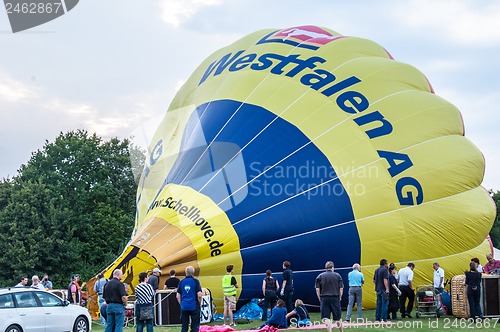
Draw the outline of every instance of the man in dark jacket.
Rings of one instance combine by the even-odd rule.
[[[106,283],[103,290],[103,296],[107,304],[106,315],[106,325],[105,332],[122,332],[123,328],[125,313],[125,309],[124,307],[127,303],[128,295],[125,289],[124,284],[120,281],[124,275],[121,270],[117,269],[113,273],[113,278]]]

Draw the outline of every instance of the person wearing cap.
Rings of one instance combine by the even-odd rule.
[[[80,305],[81,299],[81,287],[78,283],[81,277],[77,274],[73,274],[71,278],[71,282],[68,286],[67,295],[67,300],[72,304],[76,305]]]
[[[161,270],[158,268],[154,268],[152,274],[149,278],[148,282],[153,288],[156,294],[157,290],[158,292],[159,282],[159,277],[161,273]]]

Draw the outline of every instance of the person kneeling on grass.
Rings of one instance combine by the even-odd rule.
[[[276,305],[272,312],[271,316],[264,324],[259,327],[262,328],[266,325],[271,326],[277,328],[286,328],[288,327],[287,320],[286,316],[287,314],[286,308],[284,308],[284,301],[280,299],[281,300],[278,300]]]
[[[296,320],[291,323],[296,324],[297,327],[302,327],[311,325],[310,318],[310,317],[306,308],[302,300],[298,299],[295,302],[295,306],[294,310],[293,310],[286,315],[287,320],[288,319],[293,316],[298,316],[294,319]]]

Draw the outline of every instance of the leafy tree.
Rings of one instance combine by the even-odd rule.
[[[7,206],[9,199],[12,187],[12,183],[9,178],[5,179],[5,177],[0,183],[0,211]]]
[[[28,275],[48,273],[55,284],[60,287],[67,287],[71,273],[80,273],[83,281],[94,275],[108,264],[120,253],[130,237],[134,223],[136,186],[129,157],[129,141],[114,138],[106,142],[94,134],[90,135],[85,131],[78,130],[59,135],[54,142],[46,142],[42,149],[32,154],[31,158],[26,165],[22,165],[17,176],[10,180],[5,180],[0,183],[0,263],[0,285],[15,284],[21,275]]]
[[[497,212],[495,220],[492,228],[490,232],[490,236],[493,244],[496,248],[500,248],[500,191],[495,191],[497,192],[490,191],[490,192],[495,203]]]

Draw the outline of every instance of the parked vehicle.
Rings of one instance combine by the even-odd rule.
[[[90,332],[92,320],[87,309],[83,307],[75,305],[70,305],[68,301],[64,301],[57,296],[49,292],[26,287],[16,288],[0,288],[0,332],[39,332],[43,331],[60,332],[66,331],[81,332]]]

